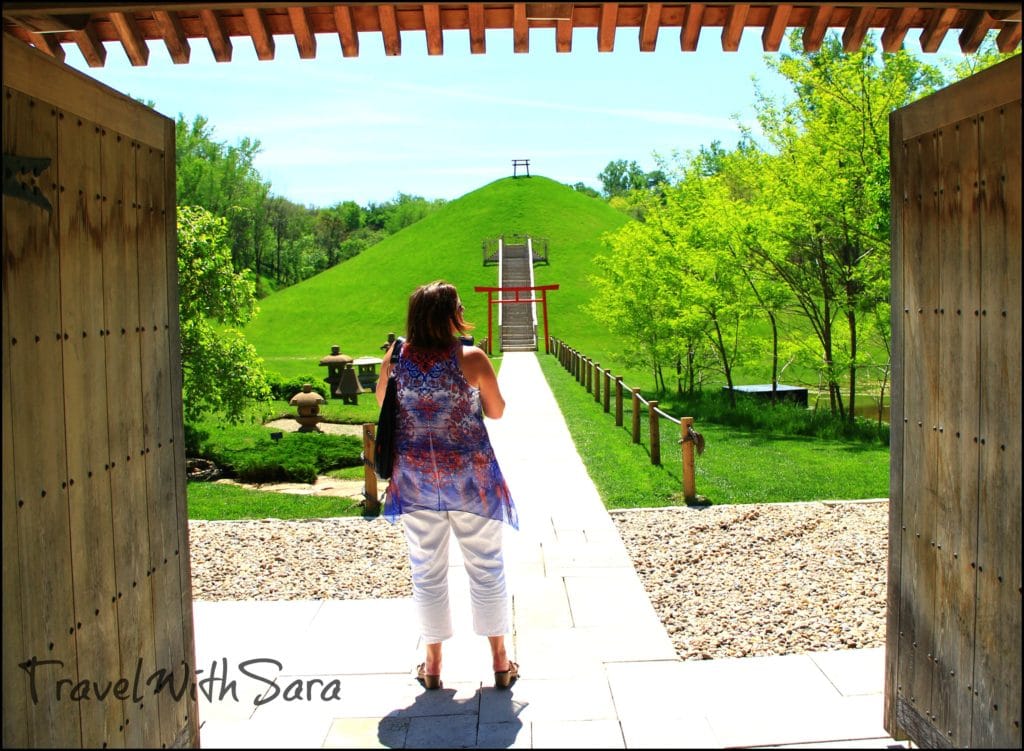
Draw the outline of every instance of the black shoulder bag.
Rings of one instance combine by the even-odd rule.
[[[396,340],[390,360],[389,375],[384,400],[381,406],[376,428],[374,458],[374,465],[375,473],[382,479],[390,479],[393,468],[398,411],[397,394],[397,386],[395,376],[395,368],[405,340],[401,337]]]

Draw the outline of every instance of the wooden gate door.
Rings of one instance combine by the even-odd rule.
[[[197,703],[190,690],[195,668],[187,530],[177,291],[173,122],[6,35],[3,42],[3,496],[3,746],[94,747],[197,746]]]
[[[892,276],[893,378],[885,728],[894,737],[911,739],[922,747],[1021,747],[1021,60],[1018,56],[894,113],[891,118],[892,199],[893,215]]]

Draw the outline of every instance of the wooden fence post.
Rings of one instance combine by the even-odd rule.
[[[659,416],[657,411],[658,401],[653,400],[648,403],[649,426],[650,436],[650,449],[651,463],[656,466],[661,464],[660,453],[660,439]]]
[[[601,396],[601,369],[599,363],[595,363],[594,370],[594,376],[593,391],[596,402],[600,402]]]
[[[694,441],[690,438],[689,433],[693,423],[693,417],[683,417],[680,421],[682,444],[682,469],[684,500],[689,503],[696,502],[695,476],[694,453]]]
[[[368,514],[375,514],[380,512],[380,504],[378,496],[377,479],[374,467],[375,423],[363,423],[364,486],[364,512]]]
[[[631,391],[632,397],[632,442],[635,444],[640,442],[640,390],[634,387]]]
[[[591,358],[585,358],[585,386],[588,393],[593,392],[593,364]]]
[[[622,376],[616,376],[616,398],[615,421],[615,427],[622,427],[623,423],[623,381]]]
[[[604,413],[609,413],[610,409],[610,389],[611,377],[610,370],[605,370],[604,375],[603,409]]]

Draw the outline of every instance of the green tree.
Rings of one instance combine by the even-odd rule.
[[[215,215],[227,219],[227,238],[236,272],[251,267],[257,274],[265,272],[263,255],[266,248],[267,227],[265,207],[271,185],[262,179],[254,165],[254,160],[260,149],[260,141],[243,137],[236,146],[215,140],[213,127],[205,117],[198,114],[190,124],[180,115],[176,123],[177,200],[179,205],[202,206]]]
[[[575,183],[570,186],[576,191],[595,198],[600,197],[600,193],[595,189],[580,181]]]
[[[782,369],[780,365],[782,346],[780,339],[780,316],[793,305],[793,297],[787,285],[762,262],[754,249],[769,246],[776,240],[766,229],[772,225],[764,213],[769,209],[761,198],[761,175],[766,166],[765,155],[748,141],[741,141],[734,151],[720,154],[701,151],[701,158],[712,157],[716,169],[703,168],[702,173],[718,176],[723,189],[716,194],[719,200],[705,209],[715,215],[726,230],[722,235],[723,246],[735,261],[736,267],[748,286],[757,306],[768,321],[771,334],[770,362],[771,403],[777,403],[777,389]]]
[[[775,153],[761,172],[761,200],[766,202],[767,227],[777,242],[757,244],[754,250],[790,289],[821,345],[823,375],[827,380],[833,412],[853,421],[860,363],[858,322],[889,296],[883,283],[889,269],[889,178],[888,117],[890,112],[936,89],[943,82],[939,71],[903,51],[880,54],[870,35],[859,51],[846,53],[838,36],[829,34],[818,52],[804,53],[799,33],[790,34],[791,53],[765,61],[791,83],[797,98],[782,105],[757,90],[755,107],[758,120]],[[844,402],[839,378],[846,372],[848,402]]]
[[[601,238],[608,251],[597,255],[594,266],[601,271],[590,278],[596,293],[586,309],[594,318],[614,332],[625,336],[629,343],[629,355],[647,363],[651,369],[656,387],[665,390],[662,363],[670,358],[675,349],[673,345],[673,323],[679,316],[677,295],[673,294],[673,288],[678,282],[667,239],[649,224],[630,222]]]
[[[598,176],[602,184],[602,193],[607,198],[621,195],[633,190],[647,189],[648,185],[647,176],[635,161],[613,160],[607,164],[605,168]]]
[[[202,207],[180,206],[177,213],[179,294],[179,312],[181,327],[184,414],[187,422],[194,421],[205,412],[220,411],[231,421],[238,421],[249,402],[269,398],[269,391],[263,366],[254,349],[245,339],[240,329],[256,312],[254,285],[233,269],[225,221]]]
[[[345,258],[342,254],[342,245],[351,234],[363,226],[365,220],[364,211],[355,201],[343,201],[330,207],[319,209],[316,214],[314,231],[317,243],[323,250],[326,257],[326,267],[333,266]]]
[[[748,280],[737,260],[736,245],[737,229],[731,217],[729,187],[723,176],[709,165],[705,152],[693,158],[681,167],[682,179],[675,185],[664,189],[663,200],[648,212],[646,222],[664,235],[673,251],[672,262],[679,273],[677,292],[678,323],[689,322],[687,327],[677,326],[676,339],[689,342],[702,327],[729,389],[730,401],[735,404],[733,371],[752,353],[752,342],[742,335],[742,324],[755,307]]]

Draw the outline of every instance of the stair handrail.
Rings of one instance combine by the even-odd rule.
[[[497,240],[498,246],[498,275],[499,285],[503,285],[504,251],[504,235],[500,235]],[[498,305],[498,326],[500,332],[503,321],[503,305]]]
[[[536,284],[535,280],[533,260],[533,240],[531,236],[527,235],[527,257],[529,273],[529,286],[532,287]],[[536,344],[537,328],[537,320],[536,303],[529,303],[530,307],[534,341]]]

